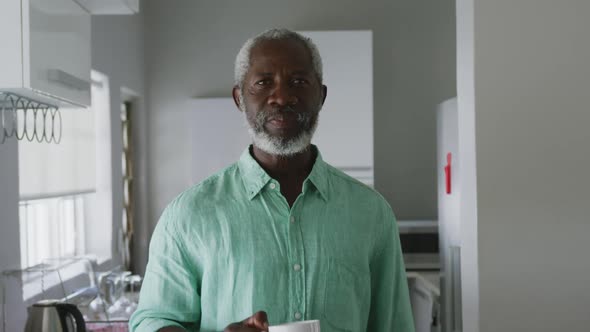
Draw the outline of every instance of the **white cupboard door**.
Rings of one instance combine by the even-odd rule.
[[[314,41],[318,48],[323,60],[323,69],[324,83],[327,87],[327,97],[319,116],[319,123],[313,141],[318,147],[327,162],[348,174],[369,185],[373,185],[373,160],[374,156],[373,143],[373,76],[372,31],[305,31],[301,33]]]
[[[60,97],[81,105],[86,106],[90,104],[91,32],[91,22],[90,15],[78,4],[71,0],[30,0],[29,18],[24,18],[23,28],[29,26],[29,34],[23,33],[24,38],[29,35],[29,40],[25,40],[24,47],[30,48],[28,53],[25,49],[24,56],[30,58],[28,62],[26,58],[24,63],[31,66],[25,66],[24,78],[31,81],[24,84],[42,93]]]

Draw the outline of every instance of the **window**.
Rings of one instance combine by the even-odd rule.
[[[78,195],[32,200],[21,201],[19,205],[20,230],[21,238],[21,263],[22,269],[42,263],[46,259],[57,257],[71,257],[85,253],[85,237],[80,235],[84,234],[84,200],[94,199],[94,194]]]
[[[112,253],[112,203],[110,101],[108,79],[105,75],[92,71],[93,82],[91,92],[92,106],[88,109],[61,108],[63,136],[60,144],[19,141],[19,168],[20,200],[19,207],[21,255],[21,267],[26,268],[39,264],[48,259],[61,258],[91,254],[98,258],[99,263],[111,259]]]

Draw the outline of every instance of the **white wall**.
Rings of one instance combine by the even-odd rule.
[[[473,23],[472,73],[473,77],[472,93],[459,89],[459,97],[472,98],[474,114],[463,113],[465,117],[474,116],[477,171],[477,249],[479,269],[479,331],[587,331],[590,321],[588,313],[590,264],[588,259],[590,226],[588,210],[590,199],[590,113],[588,109],[588,95],[590,91],[590,20],[590,1],[523,0],[519,1],[503,0],[490,1],[474,0],[471,4]]]
[[[146,17],[146,52],[150,117],[150,205],[152,228],[165,205],[181,191],[191,185],[189,115],[183,109],[184,102],[193,97],[229,97],[232,86],[234,58],[242,43],[251,36],[267,28],[281,26],[302,31],[333,30],[359,30],[368,29],[373,31],[374,88],[375,176],[376,186],[392,204],[398,216],[403,219],[436,219],[436,135],[435,104],[455,95],[455,49],[454,2],[450,0],[439,1],[391,0],[356,1],[324,0],[320,4],[316,1],[268,1],[258,0],[243,2],[225,0],[215,1],[167,1],[149,0],[142,4]],[[212,122],[211,126],[224,126]]]

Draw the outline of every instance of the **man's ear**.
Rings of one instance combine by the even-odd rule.
[[[240,106],[240,97],[241,99],[240,89],[238,86],[234,86],[232,90],[232,94],[234,102],[239,111],[243,111]]]
[[[327,87],[326,85],[322,85],[322,107],[326,99],[327,95]]]

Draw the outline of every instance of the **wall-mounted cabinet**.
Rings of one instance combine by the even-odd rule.
[[[140,7],[139,0],[76,0],[77,2],[93,15],[128,15],[138,13]]]
[[[5,0],[0,11],[0,26],[3,32],[0,56],[0,91],[12,92],[39,101],[60,106],[72,104],[82,106],[90,106],[91,36],[91,25],[90,14],[77,3],[72,0]]]
[[[318,146],[325,160],[349,175],[371,186],[374,184],[374,148],[373,109],[373,63],[372,30],[358,30],[356,31],[305,31],[299,32],[312,39],[319,49],[323,62],[324,83],[328,88],[327,98],[320,113],[318,128],[314,136],[313,143]]]

